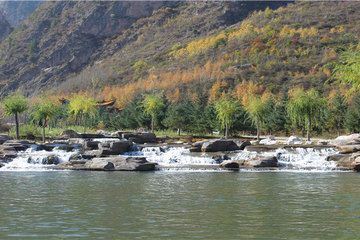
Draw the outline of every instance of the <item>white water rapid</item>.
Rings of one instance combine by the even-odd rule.
[[[39,171],[50,170],[45,166],[49,166],[42,163],[45,161],[50,161],[47,159],[51,158],[59,163],[61,163],[69,161],[70,156],[77,152],[77,150],[69,152],[55,148],[51,151],[44,151],[46,150],[37,151],[33,148],[29,148],[23,152],[19,152],[17,157],[12,161],[4,165],[4,167],[0,168],[0,171]]]
[[[218,164],[224,160],[248,160],[260,156],[276,156],[280,167],[278,171],[333,171],[336,167],[336,163],[332,161],[327,161],[326,158],[330,155],[336,154],[335,150],[331,148],[323,149],[304,148],[288,149],[278,149],[274,151],[263,152],[237,151],[229,153],[191,153],[188,148],[182,147],[171,147],[167,146],[145,147],[139,150],[135,145],[131,152],[126,153],[123,155],[136,156],[145,156],[149,162],[154,162],[165,168],[168,167],[168,170],[179,168],[187,169],[206,169],[211,170],[218,169]],[[76,154],[79,150],[74,150],[69,152],[55,148],[51,151],[37,151],[33,148],[30,148],[25,151],[18,153],[18,156],[12,161],[3,166],[0,171],[38,171],[49,170],[49,165],[42,164],[49,159],[53,161],[55,159],[59,163],[65,162],[69,161],[71,155]]]

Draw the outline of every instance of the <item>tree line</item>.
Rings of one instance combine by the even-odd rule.
[[[173,101],[161,93],[139,94],[129,103],[120,110],[116,108],[108,109],[102,106],[97,106],[95,99],[88,97],[84,94],[74,94],[69,100],[67,104],[61,104],[55,99],[51,97],[42,97],[33,99],[32,103],[18,92],[11,95],[2,100],[1,105],[4,115],[13,115],[15,120],[16,135],[19,139],[19,114],[29,110],[29,117],[27,121],[43,128],[42,135],[43,141],[45,141],[45,126],[61,127],[65,128],[68,124],[83,125],[85,133],[88,126],[92,128],[101,128],[110,130],[147,128],[153,131],[166,129],[177,130],[179,135],[183,131],[189,134],[210,134],[216,131],[222,131],[225,137],[247,131],[252,133],[256,132],[257,140],[261,133],[286,135],[300,131],[310,140],[312,131],[319,133],[336,131],[339,136],[345,129],[349,132],[360,132],[360,126],[360,74],[359,66],[360,50],[353,48],[343,54],[340,61],[332,64],[333,73],[332,78],[338,85],[347,87],[348,91],[343,93],[339,88],[326,97],[318,91],[314,89],[305,90],[300,88],[288,90],[284,89],[277,97],[268,90],[263,91],[261,85],[249,83],[246,89],[239,89],[241,97],[230,95],[219,86],[213,94],[205,94],[199,93],[195,99],[185,94],[177,101]]]

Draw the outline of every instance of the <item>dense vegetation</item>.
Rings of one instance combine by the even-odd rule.
[[[359,87],[358,60],[360,55],[358,50],[360,17],[355,10],[360,7],[359,2],[299,2],[273,10],[269,8],[254,12],[246,19],[230,26],[223,21],[219,9],[226,10],[226,4],[216,3],[190,3],[162,7],[146,18],[141,18],[134,22],[129,29],[106,39],[93,61],[74,75],[57,75],[64,78],[56,88],[48,92],[55,100],[64,97],[69,99],[79,96],[96,101],[116,99],[116,105],[111,109],[98,107],[97,111],[91,110],[91,116],[85,118],[70,112],[66,104],[61,106],[50,122],[50,126],[64,127],[81,123],[92,128],[119,129],[136,129],[141,127],[158,130],[169,129],[194,134],[206,134],[222,130],[226,136],[252,132],[259,137],[260,133],[286,135],[299,132],[310,136],[312,129],[317,134],[328,132],[360,131],[360,96],[357,92]],[[17,55],[22,48],[33,67],[46,60],[46,48],[42,49],[45,41],[19,44],[20,37],[34,35],[34,25],[23,29],[19,26],[11,36],[0,45],[4,55],[17,62],[9,56]],[[57,30],[55,35],[63,36],[64,26],[60,20],[67,19],[66,13],[72,13],[78,21],[82,15],[73,9],[63,9],[62,15],[49,12],[57,3],[48,3],[30,17],[35,20],[37,16],[53,16],[54,23],[48,26]],[[11,83],[2,82],[5,88]]]

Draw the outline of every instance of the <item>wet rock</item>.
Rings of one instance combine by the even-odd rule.
[[[79,134],[73,130],[64,130],[61,134],[62,137],[69,138],[79,138],[80,136],[80,134]]]
[[[249,167],[256,167],[254,168],[263,167],[278,167],[278,161],[276,157],[274,156],[260,156],[258,157],[257,157],[248,161],[244,161],[243,165]]]
[[[336,146],[354,145],[360,145],[360,134],[351,134],[353,135],[340,136],[335,139],[330,141],[330,144]]]
[[[101,159],[94,159],[90,161],[88,161],[84,164],[84,168],[88,170],[115,170],[115,168],[114,164],[107,159],[99,158]]]
[[[53,151],[53,149],[57,146],[54,144],[42,144],[41,146],[40,144],[41,150],[49,151]]]
[[[237,145],[239,148],[239,150],[244,150],[245,148],[246,147],[251,145],[250,141],[246,140],[247,141],[233,140]]]
[[[69,158],[69,161],[76,160],[81,160],[82,159],[82,155],[78,153],[76,153],[72,154]]]
[[[240,149],[238,145],[232,140],[222,139],[218,139],[214,140],[211,140],[206,142],[202,144],[201,151],[204,152],[210,152],[229,151],[233,151],[238,150]]]
[[[347,154],[333,154],[335,155],[331,155],[326,158],[326,161],[341,161],[345,159],[350,158],[351,155]]]
[[[201,152],[202,145],[206,142],[208,141],[206,140],[202,140],[204,141],[198,141],[192,144],[191,149],[190,147],[190,152]]]
[[[84,145],[85,150],[96,150],[100,148],[98,146],[100,142],[98,141],[86,141]]]
[[[96,158],[86,162],[84,166],[85,169],[90,170],[107,170],[128,171],[145,171],[154,170],[156,164],[154,163],[149,163],[146,159],[145,157],[139,157],[119,156],[115,156],[117,157],[100,158]]]
[[[4,163],[0,163],[0,168],[4,167],[6,165]]]
[[[4,134],[0,134],[0,144],[2,144],[7,141],[10,140],[14,139],[8,135]]]
[[[128,141],[117,141],[119,142],[103,143],[99,143],[98,146],[100,151],[100,155],[102,156],[117,155],[127,152],[128,152],[131,150],[132,142]]]
[[[360,151],[360,145],[341,145],[343,146],[338,146],[339,152],[340,154],[344,154],[357,152]]]
[[[60,161],[58,156],[55,155],[51,155],[46,157],[42,160],[42,164],[49,165],[55,165],[59,164]]]
[[[238,161],[234,160],[227,160],[229,161],[225,161],[220,164],[221,169],[222,168],[233,169],[239,169],[240,165]]]
[[[278,161],[276,157],[274,156],[260,156],[249,160],[231,160],[225,161],[219,165],[221,166],[219,167],[228,168],[235,168],[244,167],[257,168],[266,167],[264,168],[273,167],[278,167]]]
[[[290,136],[286,143],[289,145],[303,144],[301,143],[305,142],[300,138],[297,136]]]
[[[226,155],[215,155],[217,156],[213,156],[212,158],[215,162],[219,164],[226,160],[230,160],[230,158]]]

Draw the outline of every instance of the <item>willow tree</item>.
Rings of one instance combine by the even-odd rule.
[[[261,96],[250,95],[245,98],[243,98],[243,102],[244,108],[248,113],[252,121],[252,123],[256,125],[257,133],[257,140],[260,140],[260,126],[262,123],[266,114],[266,107],[265,100],[263,100]]]
[[[81,95],[75,95],[70,99],[69,104],[69,110],[72,115],[77,118],[78,117],[83,120],[84,128],[84,133],[86,133],[86,123],[87,117],[90,117],[95,115],[97,111],[96,107],[96,103],[94,99],[90,98],[85,97],[87,96]]]
[[[2,102],[2,108],[4,111],[4,115],[7,116],[14,115],[15,119],[16,134],[16,138],[19,139],[20,138],[19,133],[19,124],[18,115],[22,113],[28,109],[28,99],[27,99],[22,95],[18,92],[17,93],[9,96],[5,98]]]
[[[160,96],[152,94],[153,95],[145,95],[145,97],[143,101],[142,102],[141,107],[143,107],[146,114],[150,115],[152,119],[151,122],[151,128],[153,133],[154,131],[154,125],[155,117],[159,110],[163,108],[165,105],[163,100]]]
[[[331,64],[329,65],[333,67],[333,69],[332,78],[336,80],[340,84],[344,86],[350,86],[350,88],[348,94],[349,95],[356,91],[360,90],[360,50],[359,48],[355,49],[356,50],[350,49],[343,53],[340,57],[339,62]]]
[[[40,121],[42,126],[42,139],[44,143],[45,141],[45,129],[48,121],[51,121],[54,117],[59,111],[60,109],[59,105],[55,103],[50,99],[43,98],[32,107],[32,112],[31,114],[34,120]]]
[[[238,102],[226,97],[216,100],[214,103],[215,108],[217,116],[217,119],[220,120],[222,128],[225,128],[225,137],[227,140],[228,136],[229,129],[235,118],[236,114],[240,107],[239,106]]]
[[[312,127],[318,123],[323,115],[327,106],[325,98],[320,97],[319,93],[316,90],[312,89],[308,91],[299,90],[295,91],[292,97],[287,105],[287,112],[294,123],[300,124],[305,124],[307,128],[307,140],[310,141],[310,138]]]

